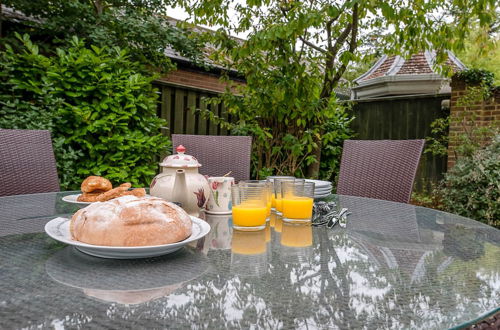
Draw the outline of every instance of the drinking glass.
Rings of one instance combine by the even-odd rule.
[[[239,184],[231,186],[232,202],[233,228],[237,230],[252,231],[261,230],[265,228],[267,215],[268,197],[267,187],[263,185],[255,186],[241,185]]]
[[[272,210],[275,211],[276,207],[276,204],[274,190],[274,184],[275,180],[284,179],[295,179],[295,177],[291,176],[268,176],[266,179],[266,181],[271,183],[272,185],[273,192],[272,196],[271,205]]]
[[[314,199],[314,194],[315,184],[312,182],[290,182],[288,181],[281,184],[282,195],[282,199],[281,203],[283,216],[283,221],[288,222],[292,221],[295,222],[310,222],[312,218],[312,214]]]
[[[304,184],[305,183],[305,179],[292,178],[276,178],[278,179],[274,179],[273,184],[275,210],[278,215],[281,215],[283,210],[282,207],[282,185],[287,182],[296,184],[299,186]]]
[[[265,187],[266,193],[267,204],[267,208],[266,221],[270,221],[271,215],[271,208],[272,200],[273,186],[271,182],[264,180],[243,180],[238,183],[238,184],[242,186],[250,186],[250,187],[254,186],[261,187],[261,186]]]

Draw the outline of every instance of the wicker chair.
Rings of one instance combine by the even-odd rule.
[[[409,203],[414,180],[424,144],[424,140],[345,140],[344,144],[337,188],[337,194],[366,197],[405,203]]]
[[[183,145],[186,149],[186,154],[195,156],[201,164],[200,173],[212,176],[221,176],[231,171],[230,176],[235,178],[236,181],[247,180],[250,178],[250,163],[252,139],[250,136],[219,136],[191,135],[173,134],[172,137],[174,153],[178,145]]]
[[[0,129],[0,196],[48,192],[54,192],[59,191],[59,185],[55,159],[51,141],[50,132],[45,130],[20,130]]]

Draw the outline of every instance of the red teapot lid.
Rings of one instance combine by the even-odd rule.
[[[202,166],[194,156],[186,155],[185,153],[186,149],[183,145],[179,145],[176,149],[177,154],[168,156],[160,163],[160,166],[166,167],[183,168],[187,168],[200,167]]]

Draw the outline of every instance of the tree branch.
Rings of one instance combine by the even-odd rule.
[[[299,36],[299,38],[303,43],[316,50],[324,54],[327,52],[327,51],[320,47],[310,42],[301,36]]]
[[[326,23],[327,40],[327,47],[329,52],[333,51],[332,50],[332,46],[331,27],[333,23],[334,22],[330,21]]]
[[[334,58],[336,57],[338,52],[348,37],[351,31],[352,27],[352,23],[349,23],[347,26],[336,40],[331,53]],[[354,18],[354,14],[353,12],[353,16]]]
[[[351,33],[351,38],[349,42],[349,51],[354,52],[357,46],[358,22],[359,21],[358,4],[355,4],[353,8],[352,20],[342,32],[336,40],[332,50],[328,54],[325,64],[325,71],[323,87],[320,97],[324,99],[329,98],[335,85],[340,79],[344,73],[347,67],[346,63],[342,64],[333,77],[331,76],[337,54]]]
[[[354,8],[353,9],[353,17],[352,26],[351,39],[349,45],[349,52],[353,53],[357,47],[357,43],[358,23],[359,19],[358,14],[358,4],[355,4]],[[347,67],[347,63],[343,63],[341,67],[337,71],[332,81],[334,83],[340,80],[340,79],[344,73]]]

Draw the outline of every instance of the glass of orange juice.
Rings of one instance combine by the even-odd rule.
[[[312,182],[296,182],[283,182],[281,186],[282,194],[282,205],[283,221],[288,222],[310,222],[312,218],[312,214],[314,199],[314,194],[315,184]]]
[[[272,211],[276,211],[276,196],[274,192],[274,184],[275,180],[284,179],[296,179],[292,176],[268,176],[265,180],[271,184],[272,191],[271,200],[271,205]]]
[[[276,178],[273,182],[273,187],[275,203],[275,210],[278,215],[281,215],[283,210],[282,205],[282,185],[286,182],[295,183],[299,185],[304,183],[306,179],[290,178]]]
[[[271,216],[272,192],[273,186],[271,182],[264,180],[243,180],[238,183],[238,184],[244,186],[261,186],[265,187],[265,191],[267,202],[267,206],[266,221],[270,221]]]
[[[233,228],[237,230],[248,231],[256,231],[265,229],[268,205],[268,195],[266,186],[262,185],[242,185],[238,184],[231,187],[232,201],[232,208]]]

